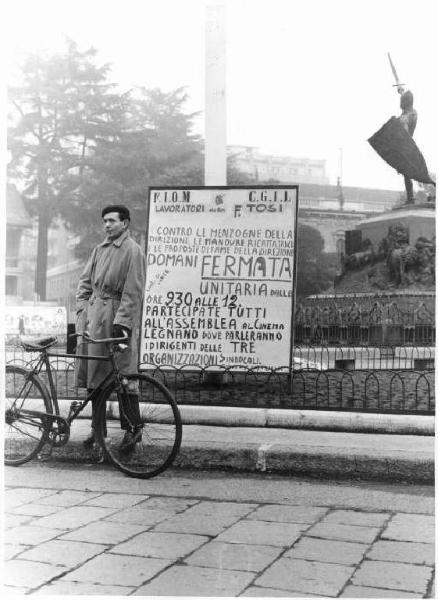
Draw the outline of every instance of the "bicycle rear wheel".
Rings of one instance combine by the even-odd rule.
[[[35,375],[24,368],[14,365],[7,365],[5,377],[5,424],[4,447],[4,461],[6,465],[18,466],[32,459],[41,449],[48,438],[49,422],[45,420],[43,415],[35,415],[32,411],[51,412],[51,401],[44,383]]]
[[[127,376],[130,388],[136,382],[139,395],[139,406],[141,434],[141,438],[129,452],[119,449],[126,431],[122,427],[123,421],[129,417],[117,397],[115,386],[109,390],[106,401],[99,404],[98,414],[99,430],[99,441],[110,461],[123,472],[133,477],[144,478],[154,477],[169,467],[173,462],[179,450],[182,437],[182,423],[178,407],[172,395],[162,383],[145,374],[137,374]]]

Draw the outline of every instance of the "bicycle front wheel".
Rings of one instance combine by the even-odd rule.
[[[33,411],[38,411],[42,413],[51,412],[51,401],[44,383],[30,371],[15,365],[7,365],[5,376],[5,425],[4,448],[4,461],[6,465],[18,466],[30,460],[37,455],[44,445],[48,436],[49,423],[45,420],[43,415],[38,415]]]
[[[98,414],[100,444],[110,461],[123,472],[133,477],[144,478],[154,477],[169,467],[173,462],[179,450],[182,437],[182,424],[179,410],[175,400],[167,388],[157,380],[145,374],[126,375],[129,387],[137,390],[139,399],[139,423],[136,423],[139,431],[138,439],[133,447],[127,452],[122,443],[126,433],[126,415],[121,398],[117,396],[115,386],[109,391],[106,401],[101,401]]]

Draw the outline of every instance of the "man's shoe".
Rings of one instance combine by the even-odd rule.
[[[96,440],[95,437],[93,430],[88,437],[83,441],[83,446],[85,450],[92,450],[94,446]]]
[[[142,434],[141,429],[137,429],[133,431],[126,431],[123,438],[121,443],[118,448],[119,452],[128,452],[134,449],[135,445],[142,440]]]

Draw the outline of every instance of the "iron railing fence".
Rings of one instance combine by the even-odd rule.
[[[434,365],[434,347],[379,347],[295,346],[294,351],[294,363],[292,372],[288,366],[278,368],[260,367],[236,370],[222,369],[221,373],[212,373],[209,368],[157,366],[140,364],[140,370],[146,370],[162,381],[174,394],[179,403],[203,406],[214,406],[280,408],[410,414],[434,414],[435,408]],[[51,361],[53,368],[58,398],[70,400],[83,397],[84,390],[79,390],[75,387],[74,358],[52,356]],[[6,362],[31,367],[38,355],[14,349],[6,354]],[[45,372],[40,375],[45,380]]]
[[[351,346],[362,345],[377,346],[381,345],[390,346],[430,346],[435,345],[435,327],[429,324],[411,325],[353,324],[349,325],[337,324],[322,324],[315,321],[314,323],[300,324],[295,325],[295,338],[296,342],[304,345],[308,344],[335,345]]]
[[[362,369],[371,370],[376,369],[401,370],[406,369],[429,370],[434,368],[435,348],[431,346],[387,346],[383,345],[377,346],[363,345],[349,346],[327,345],[299,345],[295,344],[293,354],[293,370],[309,369],[318,370],[336,369],[347,370]],[[37,358],[40,353],[24,351],[22,347],[11,347],[6,349],[6,363],[15,363],[23,365],[32,364]],[[74,363],[74,355],[69,356],[53,356],[51,360],[55,369],[61,370]],[[60,353],[65,353],[65,348],[59,347],[52,350],[53,354]],[[162,365],[163,370],[174,369],[169,365]],[[283,368],[288,369],[287,359]]]
[[[187,370],[183,367],[172,371],[156,368],[152,371],[154,376],[162,381],[174,393],[179,404],[185,404],[205,406],[227,406],[294,409],[406,414],[434,414],[435,405],[434,388],[434,371],[390,370],[369,371],[365,370],[345,371],[338,369],[330,369],[323,371],[304,369],[290,373],[288,369],[251,369],[241,373],[224,370],[222,377],[208,375],[208,369],[200,369],[196,372]]]
[[[394,294],[382,296],[375,294],[354,294],[315,296],[308,297],[304,302],[297,305],[294,317],[294,325],[295,342],[299,344],[333,344],[353,346],[359,345],[414,346],[435,345],[435,296],[430,291],[399,295]]]

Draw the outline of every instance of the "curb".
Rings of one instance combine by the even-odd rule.
[[[235,427],[267,427],[287,429],[302,429],[370,433],[385,433],[409,435],[424,435],[431,436],[435,435],[435,416],[423,415],[405,415],[328,411],[289,409],[274,409],[225,407],[204,407],[188,405],[179,405],[182,418],[184,424],[199,425],[211,425]]]
[[[412,483],[432,484],[434,480],[434,460],[428,452],[416,452],[415,456],[405,451],[392,451],[383,456],[379,450],[360,453],[350,452],[343,447],[312,447],[286,446],[279,444],[226,444],[218,442],[204,442],[184,440],[184,435],[182,445],[173,467],[184,470],[215,470],[265,474],[274,473],[289,476],[306,476],[318,478],[375,480],[380,481],[405,481]],[[53,455],[56,460],[65,461],[73,460],[88,463],[96,462],[97,454],[91,454],[83,449],[81,439],[70,439],[69,443],[60,449],[53,449]]]
[[[183,404],[179,406],[183,424],[234,427],[258,427],[292,429],[302,429],[341,432],[374,433],[387,433],[391,434],[435,436],[435,417],[430,415],[371,413],[312,410],[288,409],[270,409],[260,408],[203,406]],[[90,418],[92,409],[88,405],[80,416]],[[117,410],[117,403],[114,403],[114,409]]]
[[[407,481],[411,483],[434,483],[434,460],[426,453],[418,453],[415,458],[406,453],[399,455],[356,454],[349,453],[343,448],[332,448],[304,449],[273,444],[263,444],[257,447],[253,446],[225,447],[221,445],[210,444],[209,446],[185,445],[181,449],[174,466],[187,469],[212,470],[231,470],[252,473],[275,473],[290,476],[298,475],[320,478],[349,479],[362,479],[384,481]]]
[[[357,479],[432,484],[434,480],[434,455],[433,448],[434,416],[379,414],[281,409],[206,407],[190,405],[179,405],[184,425],[210,427],[213,431],[199,437],[183,434],[182,446],[174,464],[174,468],[187,469],[233,471],[252,473],[276,473],[288,476],[307,476],[321,478]],[[53,450],[54,459],[62,461],[96,462],[97,458],[82,448],[82,435],[89,425],[86,418],[90,411],[88,405],[81,418],[73,426],[72,436],[66,446]],[[354,433],[359,436],[369,434],[393,434],[391,444],[379,443],[379,438],[363,444],[363,438],[358,437],[356,442],[345,438]],[[402,443],[405,435],[418,437],[418,441],[412,438],[408,444]],[[288,434],[292,430],[301,430],[301,434],[290,438]],[[327,440],[327,432],[336,432],[336,439]],[[321,432],[321,436],[309,434],[311,430]],[[288,435],[286,444],[281,430]]]

